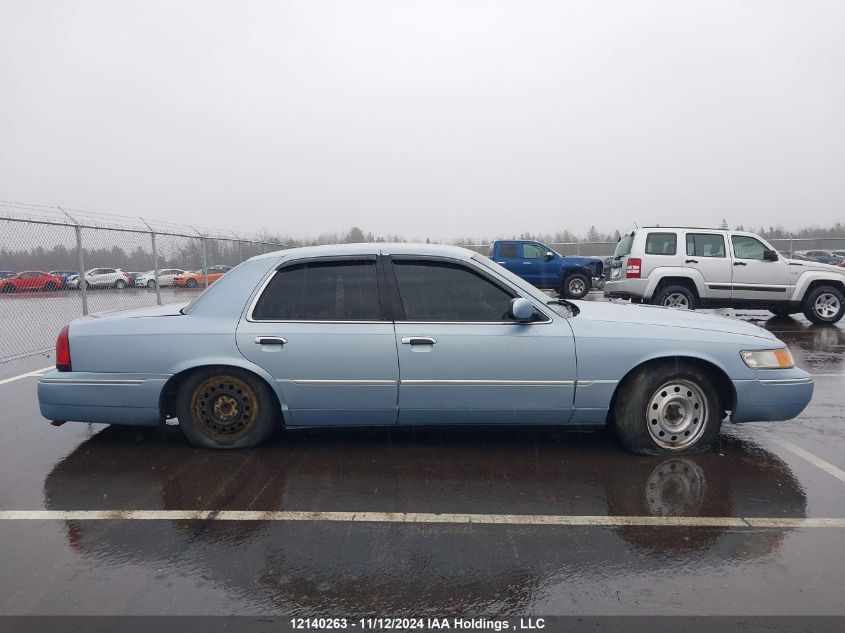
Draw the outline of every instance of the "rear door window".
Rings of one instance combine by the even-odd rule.
[[[686,237],[686,243],[687,255],[701,257],[709,257],[724,258],[726,254],[724,237],[719,234],[711,234],[689,233]]]
[[[499,253],[501,258],[506,259],[515,259],[518,257],[517,252],[517,247],[516,243],[511,242],[501,243],[500,246]]]
[[[381,318],[379,307],[375,260],[343,260],[345,261],[311,262],[287,266],[279,270],[267,286],[253,311],[252,318],[256,320],[337,321],[375,321]]]
[[[675,255],[677,252],[677,236],[675,233],[659,232],[654,232],[647,235],[645,250],[645,254],[654,255]]]

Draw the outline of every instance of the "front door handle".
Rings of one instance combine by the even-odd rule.
[[[748,265],[744,262],[734,262],[733,265],[736,266],[746,266]]]
[[[401,342],[402,344],[415,345],[432,345],[437,343],[436,339],[432,337],[408,336],[410,337],[402,337]]]
[[[685,263],[699,263],[698,260],[694,259],[689,259],[685,260]]]
[[[261,345],[277,345],[281,346],[287,344],[287,339],[282,337],[264,336],[260,336],[255,338],[254,343]]]

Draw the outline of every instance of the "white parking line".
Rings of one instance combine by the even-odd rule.
[[[45,372],[54,368],[54,366],[51,366],[44,368],[30,372],[8,378],[0,380],[0,385],[10,383],[24,378],[37,376]]]
[[[840,480],[845,482],[845,472],[832,464],[802,448],[786,440],[775,439],[774,442],[783,447],[817,467]]]
[[[755,527],[779,528],[845,527],[845,518],[775,518],[635,516],[527,515],[477,514],[453,514],[386,512],[273,511],[141,510],[79,510],[65,511],[43,510],[0,511],[0,520],[14,521],[25,520],[53,520],[76,521],[103,520],[187,520],[210,521],[259,521],[292,522],[298,521],[329,522],[513,525],[548,526],[607,526],[612,527],[635,526],[662,527]]]

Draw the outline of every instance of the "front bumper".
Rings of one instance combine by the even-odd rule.
[[[51,371],[40,376],[37,391],[41,415],[50,420],[150,426],[158,425],[161,419],[159,402],[162,389],[170,376],[157,374],[125,374]]]
[[[770,421],[780,421],[792,419],[797,416],[804,410],[811,400],[814,388],[813,378],[806,372],[796,368],[785,370],[757,370],[758,378],[750,380],[733,380],[736,393],[736,404],[731,416],[731,422]]]

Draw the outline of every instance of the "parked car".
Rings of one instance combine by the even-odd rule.
[[[0,279],[4,279],[15,275],[16,274],[14,271],[4,270],[0,270]]]
[[[593,285],[593,281],[601,278],[603,267],[602,259],[582,257],[565,257],[541,242],[526,240],[496,240],[491,244],[489,255],[494,261],[538,288],[555,289],[561,296],[578,299],[584,297]]]
[[[206,283],[206,277],[202,270],[197,271],[188,272],[175,276],[172,282],[174,287],[184,287],[193,288]],[[228,266],[216,265],[218,266],[212,266],[207,269],[208,275],[208,281],[209,285],[213,283],[219,279],[232,268]]]
[[[118,268],[94,268],[85,272],[85,280],[86,288],[113,288],[122,289],[130,285],[131,280],[127,274]],[[80,280],[78,275],[67,280],[67,287],[77,289],[80,285]]]
[[[611,272],[604,289],[606,296],[632,299],[672,308],[723,307],[762,308],[781,316],[802,312],[812,323],[831,324],[840,320],[845,312],[845,276],[841,268],[820,263],[785,258],[760,236],[748,232],[690,228],[644,227],[621,237],[617,245]]]
[[[62,279],[62,287],[65,287],[69,278],[74,276],[78,277],[78,272],[70,270],[56,270],[51,272],[48,274],[54,275]]]
[[[811,250],[800,253],[809,259],[820,263],[836,265],[843,259],[829,251],[815,250]]]
[[[63,282],[61,278],[55,275],[42,271],[23,271],[1,280],[0,281],[0,292],[6,293],[37,290],[44,291],[56,290],[62,287]]]
[[[178,269],[163,269],[159,271],[159,287],[172,286],[175,278],[180,275],[184,275],[185,271]],[[155,288],[155,271],[148,271],[141,274],[135,279],[135,286],[145,286],[149,288]]]
[[[136,282],[136,278],[144,273],[137,271],[126,271],[125,274],[128,279],[128,285],[133,287],[137,285]]]
[[[188,305],[158,306],[77,319],[60,331],[56,347],[56,369],[38,379],[40,413],[50,420],[157,426],[176,416],[185,435],[198,446],[233,449],[258,445],[281,424],[292,428],[317,426],[517,423],[582,426],[613,425],[623,445],[636,454],[679,454],[703,450],[715,440],[727,411],[733,422],[789,419],[799,414],[812,398],[813,378],[795,366],[788,348],[771,333],[748,322],[712,315],[606,302],[574,302],[552,298],[482,255],[453,246],[398,244],[353,244],[291,249],[254,257],[236,268]]]

